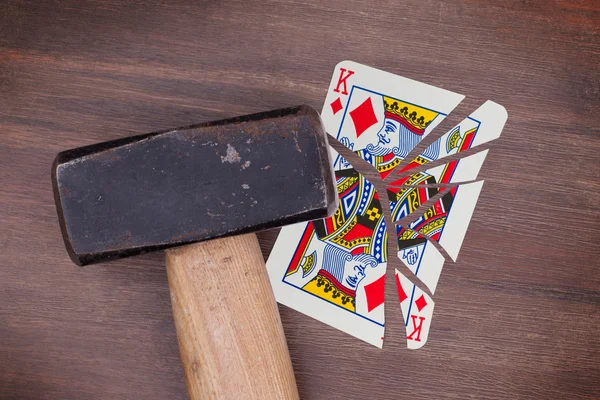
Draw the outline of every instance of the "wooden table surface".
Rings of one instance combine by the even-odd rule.
[[[156,253],[86,268],[74,267],[63,246],[51,191],[50,166],[57,151],[140,133],[303,103],[321,108],[335,63],[349,59],[467,95],[452,118],[455,123],[488,98],[506,106],[510,116],[501,139],[494,144],[480,175],[486,182],[457,263],[447,263],[435,295],[436,306],[428,344],[419,351],[408,351],[393,279],[387,279],[386,340],[382,351],[287,308],[279,306],[302,399],[422,399],[445,398],[567,399],[600,398],[600,211],[600,99],[600,3],[586,0],[320,1],[228,1],[0,0],[0,399],[186,399],[162,253]],[[277,232],[260,235],[266,256]],[[390,271],[400,263],[392,257]]]

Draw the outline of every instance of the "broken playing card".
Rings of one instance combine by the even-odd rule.
[[[384,328],[384,281],[388,258],[386,225],[382,212],[382,200],[373,185],[352,167],[349,161],[331,149],[331,155],[336,176],[339,200],[337,212],[330,218],[283,227],[266,263],[275,295],[279,302],[376,346],[382,347]],[[445,259],[431,241],[437,242],[455,260],[463,240],[483,182],[455,184],[475,180],[487,154],[487,150],[422,171],[411,174],[409,169],[461,152],[498,137],[506,119],[506,112],[501,106],[488,101],[457,126],[441,137],[407,165],[387,188],[394,223],[419,210],[423,214],[406,226],[397,226],[398,256],[405,266],[434,293]],[[375,168],[383,179],[394,171],[413,148],[443,120],[463,99],[461,95],[345,60],[336,66],[321,115],[327,132]],[[406,323],[408,348],[420,348],[427,340],[434,304],[432,299],[397,271],[398,292]],[[443,190],[445,194],[426,209],[419,207]],[[434,183],[437,187],[423,186]]]

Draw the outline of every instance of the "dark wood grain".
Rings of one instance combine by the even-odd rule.
[[[302,399],[494,398],[519,399],[600,399],[600,239],[600,139],[600,3],[586,0],[433,1],[345,1],[303,2],[281,1],[23,1],[3,0],[0,11],[0,399],[186,399],[186,393],[171,310],[163,254],[157,253],[86,268],[75,268],[64,249],[53,202],[50,174],[52,159],[61,150],[131,135],[304,103],[320,109],[334,65],[346,58],[467,95],[457,110],[456,120],[489,98],[507,107],[510,116],[501,139],[494,144],[481,173],[486,182],[457,263],[447,263],[435,295],[436,306],[428,344],[419,351],[407,351],[393,279],[387,279],[386,342],[382,351],[287,308],[280,309]],[[277,232],[261,234],[263,249],[267,255]]]

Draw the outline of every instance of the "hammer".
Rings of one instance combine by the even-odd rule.
[[[318,112],[307,106],[300,106],[115,140],[58,153],[52,168],[54,195],[64,242],[72,261],[80,266],[166,248],[166,265],[178,342],[190,399],[298,399],[298,393],[282,326],[258,242],[254,231],[329,216],[336,209],[337,197],[326,137]]]

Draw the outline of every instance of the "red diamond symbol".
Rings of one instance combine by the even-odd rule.
[[[426,305],[427,307],[427,303],[424,297],[424,295],[422,295],[415,301],[415,305],[417,306],[419,313]]]
[[[366,296],[368,313],[379,306],[384,303],[385,275],[384,275],[377,280],[369,284],[364,286]]]
[[[404,291],[400,282],[399,277],[396,273],[396,282],[398,293],[399,298],[400,302],[401,303],[408,298],[408,297]]]
[[[340,98],[338,98],[330,104],[331,107],[334,115],[338,112],[343,108]]]
[[[356,136],[357,138],[366,130],[378,122],[377,118],[374,112],[373,106],[370,97],[349,113],[353,121],[356,131]]]

